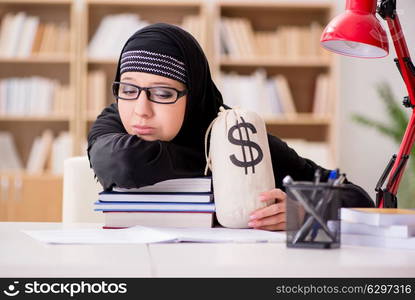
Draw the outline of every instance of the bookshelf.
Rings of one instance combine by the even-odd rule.
[[[76,32],[74,26],[77,17],[73,1],[69,0],[55,0],[51,1],[41,0],[0,0],[0,17],[2,28],[6,28],[4,19],[9,18],[15,22],[18,14],[21,18],[21,27],[14,27],[14,34],[7,36],[7,41],[13,44],[13,37],[16,37],[14,50],[6,51],[3,46],[0,52],[0,80],[11,84],[10,78],[16,78],[23,81],[20,86],[15,86],[15,90],[25,91],[23,96],[12,98],[17,101],[26,101],[32,95],[30,107],[27,111],[17,110],[3,110],[0,115],[0,130],[10,133],[13,137],[17,152],[21,160],[23,167],[27,164],[36,137],[40,136],[44,130],[50,129],[56,137],[63,132],[69,132],[70,136],[76,136],[76,102],[72,93],[76,87],[76,61],[77,57],[75,45]],[[50,173],[48,161],[43,172],[30,173],[4,170],[0,171],[1,190],[0,221],[60,221],[61,217],[62,187],[62,176]],[[41,105],[39,90],[34,90],[33,85],[40,85],[39,81],[29,81],[34,77],[56,82],[57,86],[53,90],[54,95],[51,101],[56,100],[57,90],[65,86],[67,93],[60,101],[65,102],[66,109],[58,112],[55,108],[42,111],[34,114],[34,107]],[[34,28],[33,45],[24,53],[20,51],[24,48],[21,42],[27,38],[28,28]],[[53,37],[66,37],[59,40],[60,48],[52,43]],[[37,21],[29,26],[29,19]],[[46,43],[46,27],[49,38]],[[42,26],[42,35],[37,37],[40,31]],[[72,155],[77,147],[73,146]],[[12,21],[7,28],[12,28]]]
[[[256,42],[261,41],[270,33],[274,34],[280,27],[285,34],[296,28],[303,28],[291,36],[306,35],[310,24],[325,25],[332,15],[333,5],[326,1],[311,3],[307,1],[269,0],[252,1],[236,0],[119,0],[0,0],[0,25],[6,14],[22,12],[39,18],[41,24],[68,24],[70,44],[67,51],[56,53],[38,53],[22,57],[0,55],[0,80],[15,77],[40,76],[57,80],[68,87],[70,92],[65,98],[69,104],[66,114],[26,115],[0,114],[0,130],[11,133],[15,141],[17,151],[23,163],[27,163],[34,140],[46,129],[51,129],[55,136],[64,131],[68,131],[72,139],[71,155],[85,155],[87,134],[95,118],[103,108],[113,102],[110,86],[115,74],[119,51],[114,54],[98,53],[91,45],[102,22],[112,16],[126,14],[139,16],[139,21],[151,23],[164,22],[186,26],[193,29],[208,58],[213,77],[219,88],[223,80],[223,74],[251,75],[259,69],[264,70],[267,80],[281,74],[289,84],[294,105],[297,111],[295,115],[283,114],[265,117],[268,131],[284,139],[304,139],[308,141],[326,143],[329,148],[333,168],[336,161],[336,98],[336,60],[332,56],[317,49],[313,54],[305,55],[296,47],[297,55],[283,55],[279,48],[264,48],[263,44],[255,54],[246,52],[242,55],[224,54],[220,38],[222,18],[246,20],[250,24]],[[20,176],[27,189],[31,186],[33,193],[24,192],[39,203],[54,203],[55,210],[60,207],[62,191],[62,175],[52,175],[48,171],[37,174],[16,173],[0,171],[0,178],[9,176],[12,183],[13,177]],[[324,114],[313,114],[316,83],[318,76],[323,74],[330,78],[329,95],[331,105]],[[3,202],[0,207],[0,220],[32,220],[29,212],[23,212],[16,208],[5,208]],[[60,220],[60,212],[51,210],[44,215],[34,212],[39,220]],[[39,200],[46,194],[43,188],[35,188],[37,180],[40,185],[51,187],[50,199]],[[90,85],[101,91],[91,103]],[[318,47],[318,40],[314,39],[314,47]]]

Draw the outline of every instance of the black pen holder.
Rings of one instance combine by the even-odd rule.
[[[334,186],[329,183],[322,183],[316,184],[312,182],[293,182],[285,185],[287,197],[286,218],[287,247],[296,248],[312,248],[327,249],[340,247],[340,206],[341,208],[340,194],[343,188],[343,185]]]

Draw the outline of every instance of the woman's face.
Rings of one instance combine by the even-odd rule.
[[[183,122],[186,108],[187,96],[180,97],[174,104],[162,104],[149,101],[145,91],[142,91],[137,100],[125,100],[119,99],[118,102],[119,113],[124,127],[129,134],[137,136],[147,141],[152,141],[156,140],[169,141],[173,139],[179,132]],[[158,86],[175,88],[177,90],[181,91],[185,89],[185,85],[178,81],[164,77],[147,73],[137,72],[126,72],[122,74],[120,82],[129,83],[142,87],[153,87]]]

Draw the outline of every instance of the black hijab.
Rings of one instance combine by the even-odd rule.
[[[185,64],[187,79],[186,85],[188,90],[187,101],[184,120],[178,135],[170,142],[194,148],[199,151],[203,151],[204,143],[204,135],[210,123],[216,116],[220,106],[223,105],[222,95],[217,88],[212,79],[207,59],[202,49],[199,44],[193,36],[184,30],[177,26],[163,23],[157,23],[143,28],[134,33],[128,40],[124,46],[119,59],[115,81],[120,81],[120,65],[122,53],[135,50],[144,50],[156,52],[177,57]]]

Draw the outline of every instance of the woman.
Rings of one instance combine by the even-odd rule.
[[[100,114],[92,127],[88,137],[88,154],[91,166],[104,189],[109,190],[114,186],[129,188],[150,185],[166,179],[203,176],[205,164],[204,151],[204,136],[207,128],[223,104],[222,97],[212,80],[207,60],[197,41],[187,32],[176,26],[160,23],[145,27],[131,36],[122,50],[118,64],[113,90],[117,102],[110,105]],[[273,204],[252,213],[249,227],[268,230],[285,230],[285,207],[286,195],[283,190],[282,179],[288,174],[295,180],[312,180],[316,169],[322,168],[322,181],[326,180],[330,171],[320,167],[310,160],[300,157],[279,138],[268,135],[275,180],[276,189],[265,191],[259,196],[262,202],[275,200]],[[374,206],[370,198],[363,190],[344,195],[343,206]]]

